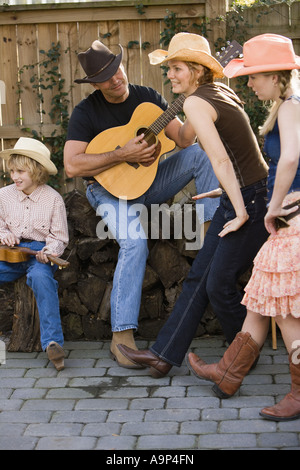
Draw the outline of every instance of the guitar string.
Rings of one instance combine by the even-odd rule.
[[[182,95],[176,100],[175,100],[169,108],[150,125],[145,132],[145,136],[149,136],[152,132],[156,135],[171,121],[182,108],[183,103],[185,99],[184,95]]]

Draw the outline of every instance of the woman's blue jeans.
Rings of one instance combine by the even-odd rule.
[[[87,187],[87,198],[92,206],[107,224],[112,237],[116,239],[120,247],[117,264],[114,275],[111,297],[111,321],[112,331],[120,331],[128,329],[137,329],[142,289],[148,251],[147,235],[144,231],[143,224],[139,224],[138,230],[129,231],[131,227],[137,228],[137,221],[141,220],[141,214],[137,217],[137,207],[142,211],[146,211],[153,205],[161,204],[173,197],[193,179],[195,180],[197,194],[217,188],[219,184],[216,178],[206,153],[196,144],[178,152],[159,163],[156,178],[147,192],[137,199],[128,201],[122,201],[108,193],[104,188],[97,183],[93,183]],[[204,214],[200,222],[211,220],[219,203],[219,199],[198,200],[198,207],[204,207]]]
[[[61,323],[59,303],[58,292],[58,283],[53,277],[57,267],[56,265],[52,266],[49,264],[43,264],[37,261],[34,255],[30,257],[28,261],[17,263],[0,262],[0,285],[8,282],[12,282],[26,274],[27,280],[27,284],[33,291],[36,301],[39,314],[41,344],[44,351],[50,342],[54,341],[63,346],[64,340]],[[33,241],[31,242],[21,242],[19,246],[24,246],[36,251],[40,251],[45,246],[44,242]]]
[[[170,316],[160,331],[156,341],[150,349],[154,353],[164,360],[173,365],[180,366],[195,334],[200,321],[209,303],[220,323],[227,341],[231,343],[236,335],[240,331],[246,315],[246,307],[240,303],[243,295],[237,286],[238,278],[251,267],[253,259],[269,235],[264,226],[264,216],[266,212],[266,181],[262,181],[242,189],[242,193],[249,217],[248,221],[237,231],[220,238],[218,235],[225,223],[235,217],[235,212],[229,198],[225,194],[221,196],[219,206],[207,232],[202,249],[198,253],[187,277],[183,284],[182,291]]]

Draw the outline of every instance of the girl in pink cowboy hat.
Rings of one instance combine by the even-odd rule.
[[[262,348],[268,332],[270,317],[275,317],[288,351],[292,386],[290,391],[277,405],[261,410],[260,416],[276,421],[284,421],[300,418],[300,209],[300,99],[298,69],[300,69],[300,58],[295,55],[291,39],[275,34],[264,34],[255,37],[244,43],[244,59],[234,59],[223,69],[226,77],[235,77],[245,75],[249,76],[248,86],[252,88],[260,100],[269,100],[273,103],[266,121],[261,130],[261,134],[265,136],[265,150],[270,162],[268,181],[268,209],[265,219],[265,226],[270,235],[255,258],[253,271],[242,302],[247,308],[247,315],[241,331],[227,350],[218,364],[208,364],[191,352],[187,358],[188,366],[197,377],[215,382],[213,389],[220,398],[228,398],[238,390],[245,376],[251,368],[256,356],[255,350]],[[247,350],[242,339],[247,337],[254,347]],[[284,225],[278,229],[278,218]],[[295,205],[287,209],[283,208],[291,203]]]

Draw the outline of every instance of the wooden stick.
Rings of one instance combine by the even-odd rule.
[[[26,247],[22,247],[18,246],[14,247],[10,247],[6,245],[0,245],[0,260],[8,262],[20,262],[25,261],[24,254],[29,256],[30,255],[36,255],[37,251],[31,249]],[[58,265],[60,269],[67,267],[71,263],[58,257],[53,256],[48,254],[46,254],[47,257],[52,264]]]
[[[275,319],[273,316],[271,319],[272,338],[272,346],[273,350],[277,350],[277,343],[276,328],[276,324]]]

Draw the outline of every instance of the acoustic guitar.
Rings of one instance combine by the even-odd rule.
[[[37,251],[31,249],[26,247],[20,247],[18,246],[14,247],[10,247],[6,245],[0,245],[0,261],[5,261],[11,263],[23,262],[28,260],[30,255],[36,255]],[[58,257],[46,254],[47,257],[52,264],[58,265],[59,269],[62,269],[68,267],[70,263],[69,262]]]
[[[166,137],[164,129],[167,125],[182,109],[185,98],[182,94],[164,111],[155,104],[147,102],[138,105],[133,113],[129,123],[125,125],[105,130],[97,135],[88,145],[85,152],[90,154],[101,153],[112,151],[123,146],[131,139],[144,133],[145,135],[144,139],[150,146],[156,143],[156,151],[155,155],[156,159],[149,167],[138,163],[124,162],[118,164],[100,173],[94,177],[107,191],[118,198],[132,200],[144,194],[154,181],[161,155],[165,154],[171,151],[175,148],[175,143]],[[241,54],[243,48],[234,40],[217,58],[223,67],[231,60]]]

